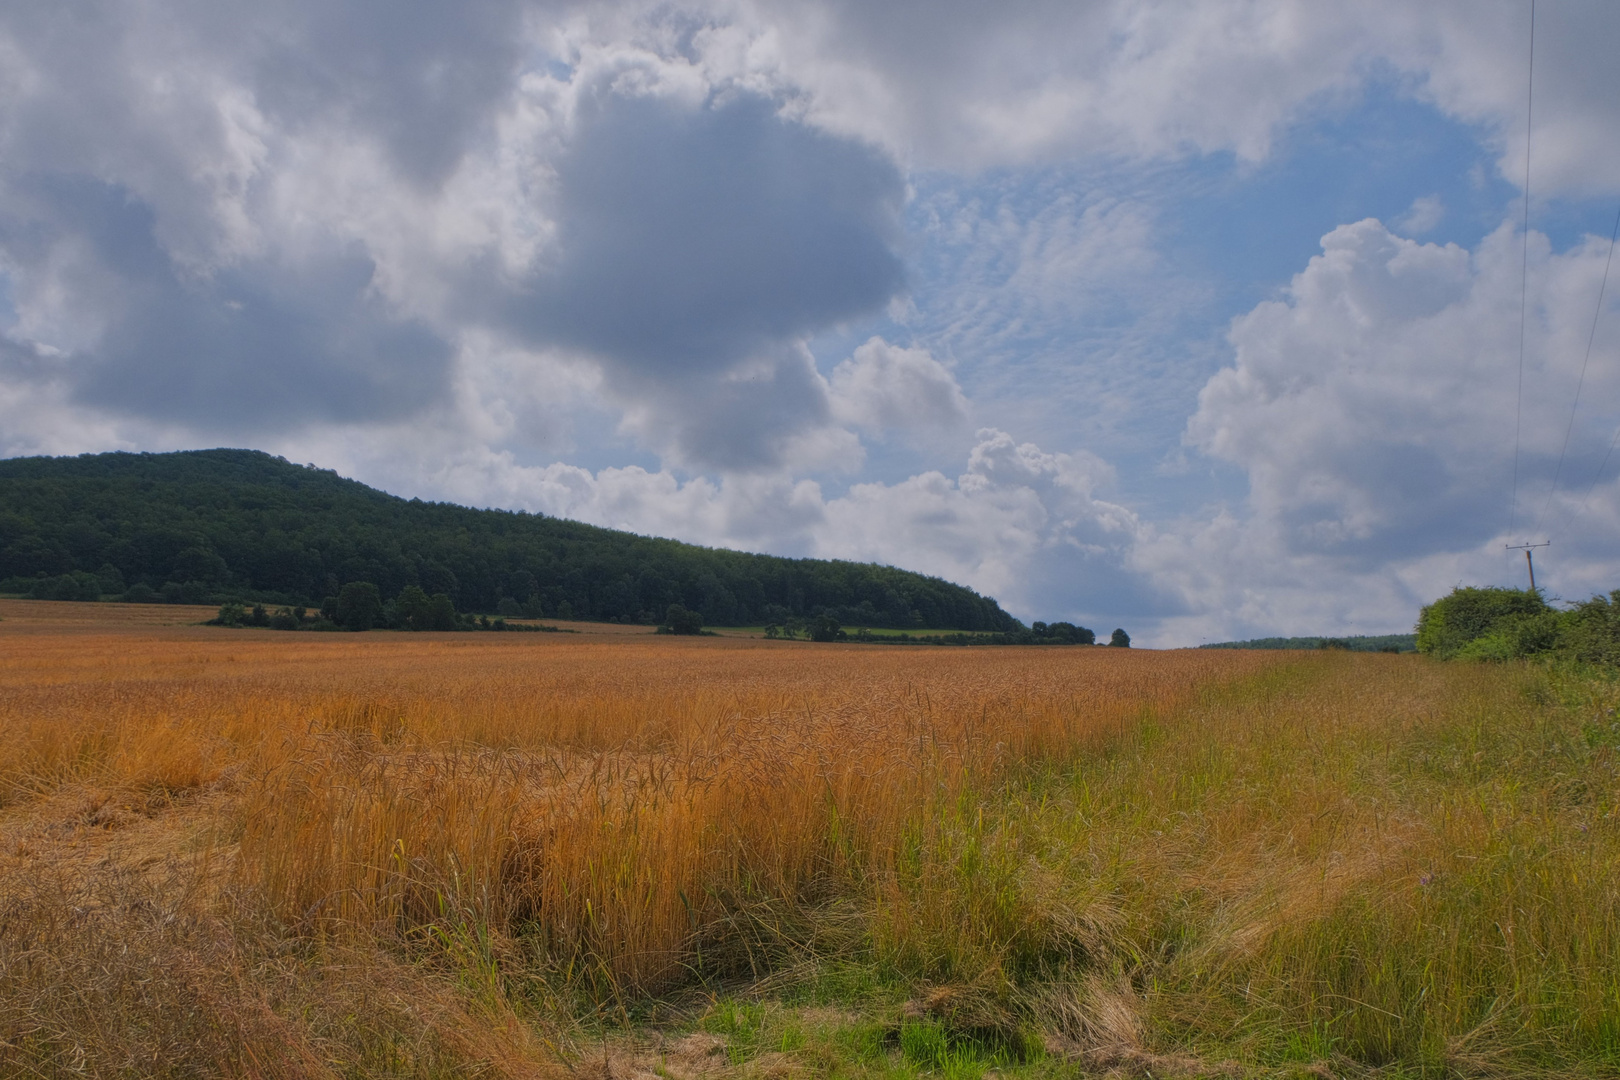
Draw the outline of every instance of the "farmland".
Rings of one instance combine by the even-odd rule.
[[[1615,685],[1589,674],[1363,653],[1058,647],[956,650],[589,632],[568,635],[288,634],[188,625],[212,613],[174,607],[6,601],[0,612],[0,1072],[33,1075],[453,1076],[457,1075],[766,1076],[1345,1074],[1615,1073],[1620,1067],[1620,833]]]

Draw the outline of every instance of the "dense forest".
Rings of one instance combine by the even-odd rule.
[[[235,600],[318,605],[350,582],[370,581],[391,598],[410,585],[449,595],[460,612],[655,623],[676,603],[698,612],[707,625],[761,625],[826,616],[848,626],[1002,632],[1023,628],[992,599],[950,582],[881,565],[768,556],[694,546],[545,516],[401,499],[315,467],[297,465],[259,451],[224,449],[163,454],[122,453],[0,460],[0,591],[63,599],[114,597],[211,604]]]

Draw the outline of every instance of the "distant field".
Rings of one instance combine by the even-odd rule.
[[[1017,648],[945,650],[651,636],[642,628],[577,626],[584,634],[292,634],[183,625],[177,608],[0,601],[0,1075],[790,1077],[1169,1075],[1612,1075],[1620,1065],[1620,833],[1614,684],[1571,675],[1346,652]]]
[[[1416,652],[1416,634],[1390,634],[1337,637],[1275,637],[1205,644],[1199,647],[1207,649],[1303,649],[1336,648],[1354,651],[1383,652]]]

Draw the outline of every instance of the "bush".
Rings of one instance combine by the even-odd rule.
[[[1483,652],[1495,653],[1504,647],[1515,648],[1544,640],[1538,629],[1518,627],[1521,618],[1555,614],[1538,592],[1498,587],[1458,587],[1451,594],[1423,608],[1416,629],[1416,648],[1445,660],[1456,657],[1472,642],[1496,633],[1503,634],[1501,643],[1481,646],[1472,651],[1477,656]]]
[[[242,603],[228,602],[219,608],[218,614],[214,622],[218,625],[230,627],[242,626],[246,617],[246,611]]]
[[[1552,609],[1538,593],[1504,588],[1460,588],[1423,609],[1417,629],[1417,649],[1440,658],[1497,661],[1542,655],[1565,658],[1585,663],[1620,664],[1620,590],[1576,603],[1564,612]]]
[[[1581,662],[1620,665],[1620,588],[1605,597],[1600,595],[1574,605],[1559,621],[1557,650]]]
[[[1130,637],[1124,629],[1120,628],[1116,628],[1112,633],[1109,645],[1112,647],[1118,647],[1129,648],[1131,643]]]

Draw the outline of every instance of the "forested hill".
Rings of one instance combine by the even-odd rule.
[[[401,499],[334,474],[255,451],[224,449],[163,454],[109,454],[0,460],[0,590],[25,591],[33,578],[75,575],[89,590],[210,603],[226,598],[317,604],[349,581],[371,581],[389,598],[409,584],[450,595],[461,611],[652,622],[674,602],[695,610],[713,625],[759,625],[825,613],[850,626],[1002,631],[1019,625],[992,600],[950,582],[888,567],[839,561],[785,558],[698,547],[544,516]]]

